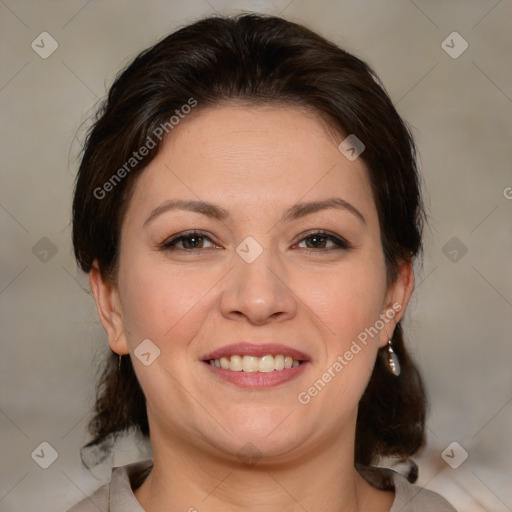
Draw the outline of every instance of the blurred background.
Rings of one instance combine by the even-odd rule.
[[[216,0],[143,1],[85,0],[50,1],[0,0],[1,58],[0,100],[1,122],[0,226],[2,231],[0,289],[1,324],[0,419],[1,436],[0,505],[1,511],[63,511],[99,486],[108,475],[107,466],[88,473],[81,465],[79,449],[88,439],[86,429],[96,373],[107,343],[88,289],[88,278],[77,270],[72,254],[70,222],[73,181],[78,165],[77,157],[88,121],[119,70],[144,49],[178,27],[206,15],[256,11],[278,15],[303,23],[367,61],[377,72],[401,114],[410,125],[418,145],[430,226],[426,233],[426,249],[422,266],[417,266],[417,287],[404,324],[411,349],[425,375],[431,406],[428,423],[429,443],[419,459],[419,483],[444,495],[461,512],[512,511],[512,257],[512,23],[511,0],[436,1],[432,0],[361,1],[309,0],[238,1]],[[127,463],[145,455],[144,447],[127,441],[121,444],[107,465]]]

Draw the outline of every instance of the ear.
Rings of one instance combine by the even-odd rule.
[[[125,335],[124,323],[122,313],[122,309],[119,297],[117,286],[105,279],[100,272],[97,260],[94,260],[92,269],[89,274],[90,287],[95,299],[100,320],[107,334],[109,345],[111,350],[119,354],[127,354],[129,351]]]
[[[384,322],[384,328],[380,331],[379,346],[385,346],[393,335],[396,325],[403,317],[413,291],[415,284],[413,265],[411,261],[400,261],[398,271],[397,279],[389,287],[383,304],[383,308],[381,312],[381,318]]]

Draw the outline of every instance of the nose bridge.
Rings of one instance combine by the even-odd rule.
[[[269,247],[265,247],[252,237],[247,237],[237,246],[236,251],[233,255],[233,270],[229,273],[227,283],[222,295],[221,305],[224,316],[241,314],[254,323],[264,323],[272,317],[288,318],[295,314],[296,302],[290,287],[286,285],[286,271],[276,251]]]

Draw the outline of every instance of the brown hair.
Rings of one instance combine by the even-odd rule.
[[[73,244],[77,261],[83,272],[89,272],[96,257],[103,277],[115,281],[121,223],[137,176],[156,155],[162,143],[156,135],[160,126],[167,126],[166,132],[173,129],[169,119],[185,105],[196,102],[194,113],[224,101],[239,100],[251,103],[283,103],[307,108],[317,113],[343,136],[353,134],[365,144],[365,150],[360,156],[366,165],[379,217],[382,244],[389,284],[395,281],[400,260],[411,261],[421,253],[424,216],[413,139],[374,72],[366,63],[301,25],[276,17],[246,14],[233,17],[209,17],[182,28],[141,53],[115,80],[87,137],[77,178],[73,206]],[[424,445],[426,399],[421,377],[405,348],[402,328],[398,325],[391,339],[403,370],[398,378],[391,375],[383,365],[381,350],[369,383],[360,403],[357,422],[355,463],[369,466],[383,456],[394,456],[404,460]],[[124,358],[119,372],[116,355],[111,353],[98,386],[94,415],[88,427],[94,439],[86,446],[95,446],[133,427],[147,437],[149,430],[144,397],[129,358]],[[149,149],[134,162],[134,153],[144,146]]]

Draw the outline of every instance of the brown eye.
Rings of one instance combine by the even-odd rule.
[[[162,245],[162,249],[167,250],[179,250],[190,251],[194,250],[208,248],[204,246],[206,240],[211,241],[209,237],[199,232],[190,232],[188,233],[179,235],[166,242]],[[181,244],[181,247],[178,245]]]
[[[306,243],[305,249],[311,249],[312,251],[325,249],[326,251],[337,249],[350,249],[351,247],[349,243],[345,240],[333,235],[323,232],[315,232],[309,234],[301,239],[298,245],[304,242]],[[331,244],[329,247],[329,241]]]

